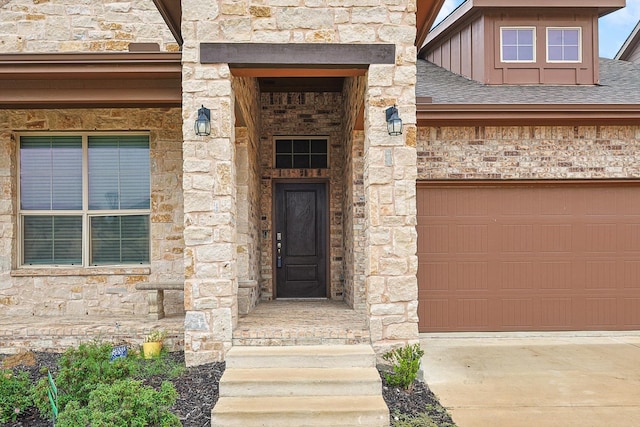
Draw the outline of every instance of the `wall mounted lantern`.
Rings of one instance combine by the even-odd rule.
[[[390,136],[397,136],[402,134],[402,130],[403,126],[402,121],[398,115],[398,110],[395,105],[386,109],[386,117],[388,132]]]
[[[211,131],[210,114],[210,109],[203,106],[198,110],[198,116],[195,122],[194,128],[196,136],[206,136],[210,135]]]

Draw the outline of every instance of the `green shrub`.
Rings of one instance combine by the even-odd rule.
[[[11,370],[0,370],[0,423],[5,423],[16,420],[19,414],[32,405],[32,400],[30,390],[30,381],[26,372],[21,372],[15,376]]]
[[[57,427],[74,427],[90,425],[94,427],[136,427],[140,426],[167,427],[174,427],[182,425],[177,417],[168,410],[175,402],[178,395],[172,384],[168,382],[163,382],[159,391],[147,386],[143,386],[141,382],[129,379],[115,381],[113,384],[102,384],[90,393],[88,405],[83,407],[76,401],[70,402],[60,414],[57,420]]]
[[[424,351],[420,348],[419,344],[405,346],[391,351],[384,354],[383,359],[391,363],[393,369],[393,373],[385,373],[385,378],[389,385],[394,386],[399,386],[406,390],[410,389],[417,376],[420,366],[420,358],[424,355]]]
[[[134,356],[116,359],[112,363],[110,359],[113,346],[107,343],[93,342],[82,344],[77,348],[72,348],[63,353],[58,362],[59,370],[55,376],[55,380],[58,390],[58,409],[64,408],[68,402],[75,401],[82,406],[87,404],[91,391],[95,390],[100,384],[111,384],[117,380],[127,378],[133,375],[138,367]],[[51,417],[51,410],[47,395],[48,382],[46,377],[40,380],[35,387],[34,396],[34,401],[42,416]]]
[[[392,417],[391,427],[439,427],[438,425],[428,414],[424,413],[413,416],[405,414],[398,413],[394,413]]]

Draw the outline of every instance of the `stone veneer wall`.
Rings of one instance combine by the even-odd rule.
[[[187,364],[193,365],[222,359],[232,344],[231,339],[237,313],[237,200],[232,178],[235,174],[235,114],[230,71],[227,64],[200,64],[199,47],[201,42],[309,43],[381,43],[396,45],[396,63],[391,65],[372,65],[368,71],[365,98],[364,182],[366,227],[364,231],[366,256],[367,313],[371,320],[371,336],[377,350],[381,352],[394,346],[417,341],[417,269],[415,221],[415,84],[417,51],[414,45],[416,33],[416,0],[272,0],[212,1],[182,0],[183,113],[186,289],[185,351]],[[384,109],[397,103],[406,126],[406,133],[400,137],[387,136]],[[211,136],[199,138],[192,133],[198,107],[203,104],[211,108],[213,126]],[[338,296],[343,292],[340,285],[332,289],[332,296]],[[332,239],[332,248],[342,248],[342,243]],[[385,166],[389,149],[392,165]],[[204,142],[217,150],[202,149]],[[341,225],[331,229],[341,233]],[[340,200],[336,210],[343,208]]]
[[[637,154],[640,149],[640,126],[544,126],[488,127],[420,127],[418,134],[418,176],[422,180],[455,179],[584,179],[640,178],[640,165]]]
[[[178,51],[179,47],[152,0],[133,0],[125,1],[103,0],[0,0],[0,52],[24,52],[39,53],[127,51],[131,42],[157,43],[162,51]]]
[[[329,181],[330,265],[330,299],[343,299],[343,268],[342,211],[343,195],[342,174],[344,158],[343,149],[345,145],[342,124],[342,94],[334,92],[320,93],[301,92],[299,93],[262,93],[261,98],[262,129],[260,146],[262,177],[261,202],[262,233],[270,237],[262,240],[262,268],[261,297],[267,300],[273,298],[272,245],[272,227],[273,179],[294,179],[325,178]],[[274,147],[273,140],[276,135],[283,136],[326,136],[329,144],[329,169],[274,169]]]
[[[344,298],[348,305],[357,310],[364,310],[366,306],[365,271],[365,255],[366,251],[364,231],[365,203],[363,179],[364,161],[363,155],[364,147],[364,131],[355,129],[357,118],[363,105],[366,81],[366,77],[354,77],[345,79],[343,109],[345,113],[344,131],[345,147],[344,175],[342,179],[344,195],[342,209],[343,213],[344,269]]]
[[[108,315],[114,318],[121,316],[145,316],[148,310],[145,292],[135,290],[135,283],[141,281],[165,281],[182,282],[184,273],[183,262],[184,241],[183,236],[181,119],[180,109],[113,109],[23,110],[0,110],[0,309],[4,315],[51,316],[61,315],[80,316]],[[18,132],[48,131],[73,132],[102,131],[120,131],[124,133],[130,130],[148,130],[150,135],[151,177],[151,263],[149,267],[102,267],[18,268],[17,241],[19,234],[16,221],[18,206],[17,182],[18,176],[17,154]],[[183,297],[181,292],[167,292],[165,302],[167,314],[183,312]]]

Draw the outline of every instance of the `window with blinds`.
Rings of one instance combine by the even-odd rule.
[[[22,265],[98,265],[145,264],[149,262],[150,166],[148,134],[125,135],[20,135],[20,216]]]

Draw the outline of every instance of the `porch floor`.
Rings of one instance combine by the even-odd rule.
[[[156,320],[140,317],[95,316],[69,317],[49,316],[45,317],[29,316],[6,316],[0,315],[0,354],[12,354],[25,350],[62,352],[68,348],[77,346],[81,343],[97,340],[107,341],[116,344],[128,344],[132,347],[141,344],[146,336],[151,330],[160,329],[167,331],[168,337],[165,341],[165,347],[171,351],[184,349],[184,315],[175,315]]]
[[[233,345],[271,346],[288,345],[348,344],[370,343],[370,336],[364,313],[353,310],[346,303],[339,301],[319,299],[320,300],[278,300],[259,303],[251,313],[239,319],[238,324],[233,333]]]

